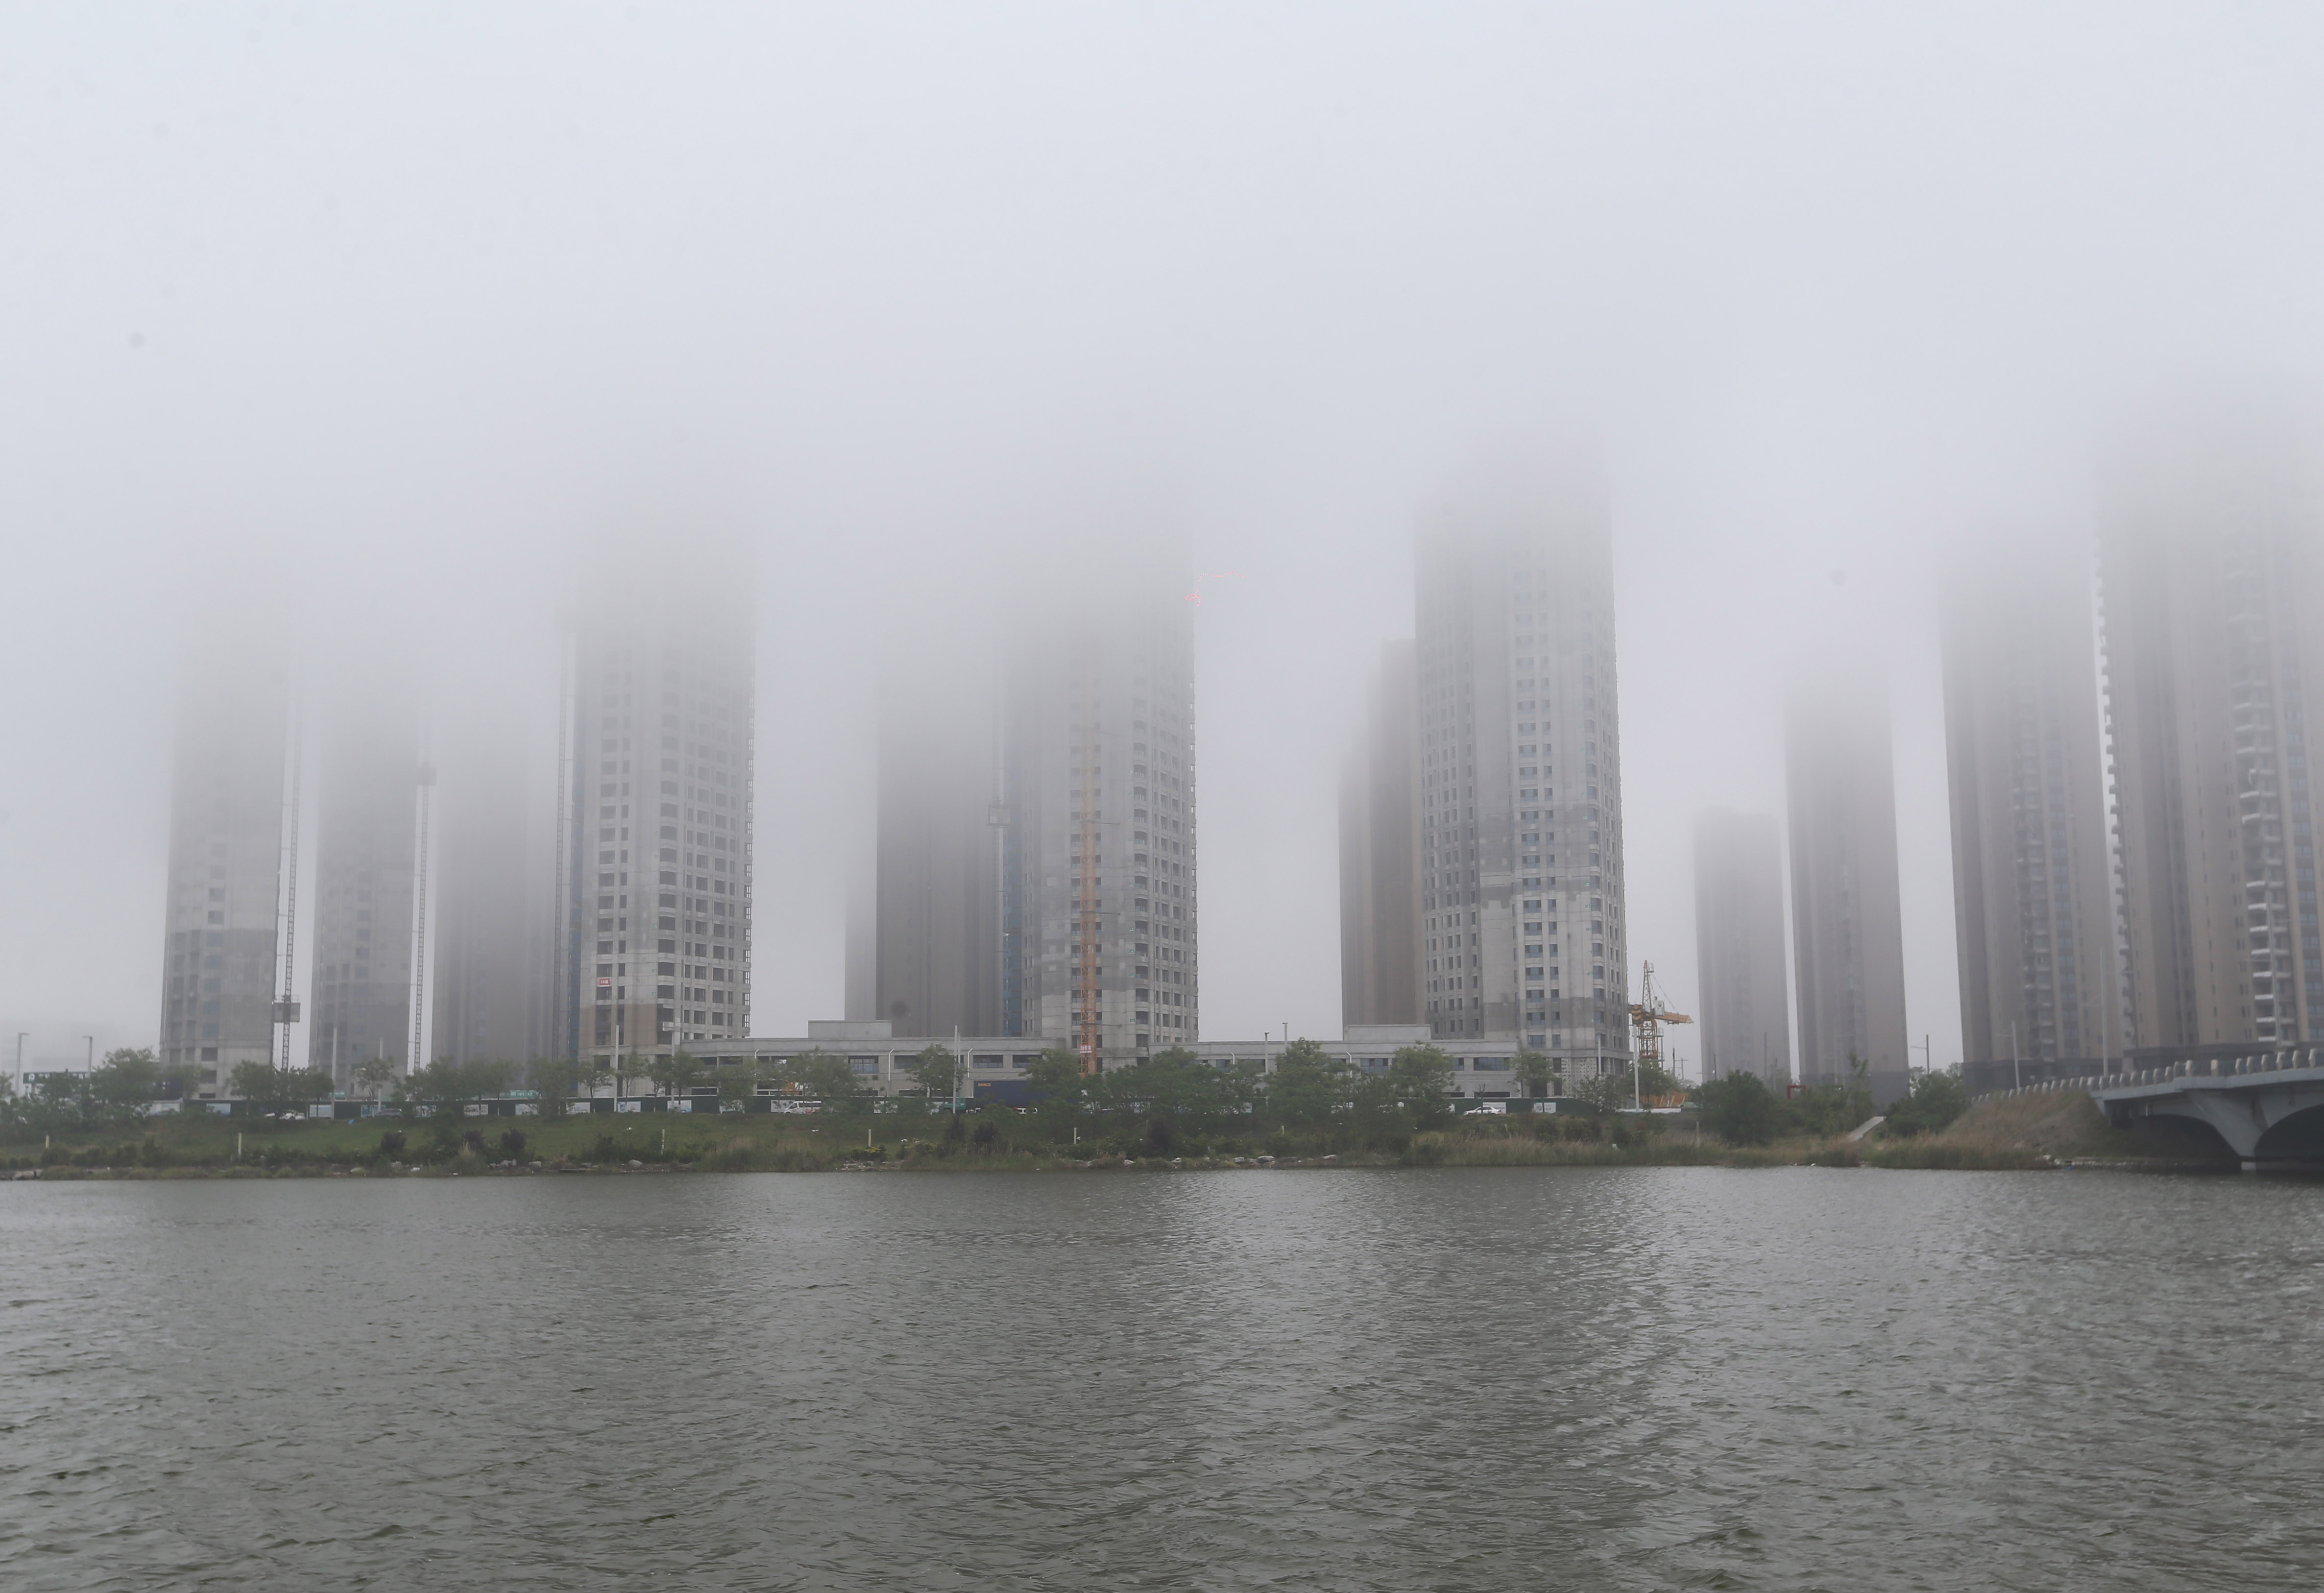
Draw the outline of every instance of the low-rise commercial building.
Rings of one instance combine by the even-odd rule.
[[[885,1098],[918,1094],[920,1088],[911,1070],[915,1059],[929,1046],[942,1046],[962,1059],[964,1097],[979,1093],[975,1086],[1021,1082],[1046,1049],[1072,1050],[1072,1040],[1063,1036],[1047,1038],[897,1035],[889,1020],[810,1021],[808,1035],[703,1042],[688,1049],[713,1071],[739,1064],[770,1067],[812,1053],[845,1059],[862,1084]],[[1504,1099],[1527,1093],[1515,1081],[1514,1060],[1526,1047],[1514,1039],[1464,1039],[1443,1046],[1456,1064],[1451,1095],[1467,1099]],[[1386,1073],[1397,1049],[1433,1043],[1428,1024],[1349,1025],[1340,1040],[1317,1042],[1323,1052],[1364,1073]],[[1286,1045],[1280,1037],[1257,1040],[1202,1042],[1187,1048],[1202,1063],[1224,1070],[1245,1068],[1271,1073]],[[642,1092],[651,1088],[641,1073],[632,1088]]]

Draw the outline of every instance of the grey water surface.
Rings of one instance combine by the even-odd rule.
[[[2324,1570],[2324,1187],[2230,1178],[1678,1169],[664,1177],[0,1184],[0,1588],[2314,1588]]]

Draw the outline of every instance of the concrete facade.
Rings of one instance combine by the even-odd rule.
[[[2129,429],[2105,477],[2098,540],[2108,724],[2112,738],[2133,1061],[2170,1056],[2188,1047],[2284,1046],[2315,1039],[2324,1031],[2324,932],[2319,932],[2314,801],[2307,736],[2310,708],[2324,708],[2324,650],[2313,638],[2324,616],[2324,512],[2313,415],[2263,394],[2186,403]]]
[[[1891,746],[1886,690],[1872,682],[1834,674],[1795,685],[1788,709],[1786,757],[1800,1081],[1811,1085],[1848,1081],[1854,1058],[1868,1063],[1874,1099],[1884,1106],[1905,1092],[1909,1063]]]
[[[608,591],[589,607],[575,638],[567,684],[569,718],[561,783],[558,931],[559,1051],[604,1062],[742,1037],[748,1033],[752,938],[754,658],[751,608],[732,586],[713,592]]]
[[[1426,516],[1416,544],[1416,675],[1423,1017],[1443,1042],[1519,1039],[1572,1073],[1624,1067],[1629,1043],[1619,751],[1609,506],[1600,463],[1586,447],[1569,444],[1476,468]]]
[[[1410,640],[1387,643],[1370,688],[1365,728],[1343,771],[1340,799],[1342,969],[1343,1023],[1350,1024],[1410,1024],[1424,1022],[1420,944],[1417,715],[1415,644]]]
[[[2023,538],[1952,573],[1943,602],[1942,643],[1946,733],[1965,1074],[1978,1081],[2025,1076],[2023,1065],[2094,1061],[2120,1055],[2123,1009],[2089,568],[2063,550]]]
[[[164,907],[163,993],[157,1056],[165,1066],[197,1068],[201,1095],[220,1096],[235,1065],[273,1059],[273,1005],[281,977],[279,924],[284,835],[289,691],[285,671],[271,657],[219,644],[188,659],[181,680],[173,754],[169,864]]]
[[[1792,1081],[1792,1048],[1781,838],[1775,817],[1716,810],[1699,814],[1694,829],[1694,893],[1698,959],[1698,1025],[1705,1080],[1740,1071],[1755,1074],[1778,1094]]]

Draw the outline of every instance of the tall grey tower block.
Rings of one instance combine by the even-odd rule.
[[[2107,690],[2113,744],[2133,1065],[2207,1051],[2288,1046],[2324,1037],[2324,932],[2319,932],[2313,772],[2308,758],[2310,709],[2324,710],[2324,490],[2319,490],[2317,418],[2306,405],[2263,393],[2213,394],[2153,413],[2126,433],[2103,477],[2099,547]]]
[[[200,1095],[220,1096],[235,1064],[272,1060],[274,1000],[280,971],[279,905],[284,834],[288,686],[279,661],[227,644],[216,644],[189,659],[181,681],[174,749],[159,1055],[164,1066],[195,1069]]]
[[[1891,745],[1886,693],[1878,685],[1836,673],[1796,686],[1789,705],[1786,746],[1800,1079],[1808,1085],[1847,1081],[1856,1060],[1868,1063],[1875,1100],[1884,1105],[1905,1092],[1909,1063]]]
[[[583,610],[571,651],[558,852],[558,1049],[627,1077],[653,1055],[747,1034],[751,986],[755,681],[752,604],[739,578],[713,591],[665,582],[604,590]],[[664,554],[673,568],[732,564],[693,551]]]
[[[1695,911],[1698,959],[1698,1016],[1704,1079],[1713,1079],[1736,1072],[1751,1072],[1779,1094],[1792,1080],[1792,1055],[1780,832],[1774,816],[1713,810],[1699,815],[1694,830]]]
[[[1566,441],[1523,457],[1506,456],[1471,470],[1425,515],[1416,549],[1416,699],[1420,849],[1419,919],[1425,1019],[1439,1038],[1518,1038],[1571,1077],[1624,1067],[1628,1039],[1618,718],[1608,495],[1598,459],[1587,447]]]
[[[2107,817],[2090,573],[2086,561],[2057,546],[2024,538],[1952,570],[1943,602],[1942,660],[1964,1069],[1974,1088],[1997,1088],[2062,1071],[2079,1075],[2119,1054],[2122,1003]]]
[[[1340,803],[1342,1023],[1413,1025],[1424,1022],[1420,946],[1416,680],[1415,645],[1409,640],[1387,643],[1370,690],[1366,724],[1343,771]]]

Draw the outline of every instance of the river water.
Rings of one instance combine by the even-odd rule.
[[[2220,1177],[1678,1169],[702,1177],[0,1184],[0,1588],[2312,1588],[2324,1572],[2324,1186]]]

